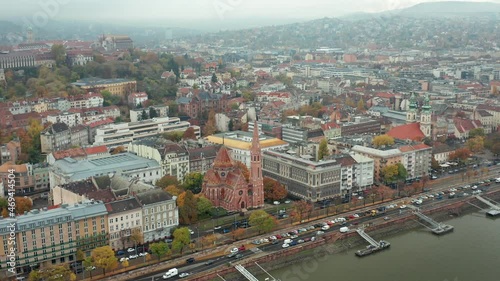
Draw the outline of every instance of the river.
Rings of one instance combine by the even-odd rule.
[[[354,248],[345,253],[331,255],[322,260],[311,260],[270,272],[274,277],[283,281],[327,281],[331,280],[348,281],[487,281],[500,281],[500,218],[494,219],[485,217],[484,213],[474,213],[450,220],[447,222],[455,227],[454,232],[440,236],[436,236],[424,229],[416,230],[384,238],[391,243],[391,248],[376,254],[361,258],[356,257],[354,252],[364,246]],[[264,280],[264,276],[260,276],[259,280]]]

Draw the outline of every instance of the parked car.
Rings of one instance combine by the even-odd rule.
[[[247,248],[243,245],[239,247],[238,250],[239,251],[245,251],[246,249]]]
[[[127,251],[128,252],[130,253],[135,251],[135,249],[133,248],[128,248]]]
[[[127,261],[130,259],[127,257],[122,257],[122,259],[121,257],[119,261],[122,262]]]
[[[230,253],[237,253],[238,252],[238,248],[234,247],[236,248],[232,248],[230,251]]]
[[[195,258],[191,257],[192,258],[188,258],[186,261],[187,264],[190,264],[195,262]]]
[[[276,205],[280,205],[280,202],[278,201],[274,201],[273,204]]]
[[[139,255],[135,254],[134,255],[130,255],[129,258],[130,259],[135,259],[139,257]]]

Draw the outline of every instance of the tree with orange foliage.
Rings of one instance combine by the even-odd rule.
[[[113,155],[125,152],[126,150],[124,146],[119,146],[115,148],[111,151],[111,154]]]
[[[468,159],[472,154],[470,150],[467,148],[460,148],[449,154],[449,160],[456,161],[454,160],[460,161],[464,161]]]
[[[193,127],[189,127],[183,134],[182,138],[183,140],[192,139],[197,139],[194,128]]]
[[[250,172],[248,168],[245,164],[240,161],[235,161],[237,167],[242,171],[243,175],[245,178],[248,183],[250,179]]]
[[[245,233],[245,229],[241,228],[240,228],[233,230],[231,233],[234,240],[240,240],[238,239],[242,238]]]
[[[301,222],[304,217],[307,213],[311,212],[313,207],[312,204],[304,200],[299,200],[301,201],[295,201],[293,202],[291,216],[295,218],[296,218],[297,221]]]
[[[287,195],[287,191],[284,186],[277,181],[273,179],[266,177],[265,176],[263,180],[264,188],[264,195],[266,200],[268,200],[272,201],[284,199]]]
[[[175,185],[168,185],[164,190],[170,194],[174,196],[177,196],[183,192],[185,191]]]
[[[15,197],[16,207],[16,213],[19,214],[24,214],[25,210],[26,212],[30,211],[33,205],[33,203],[30,198],[26,197]]]

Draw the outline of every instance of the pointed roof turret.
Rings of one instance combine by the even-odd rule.
[[[410,102],[409,107],[409,109],[412,110],[416,110],[417,106],[417,103],[416,98],[414,92],[412,92],[410,97],[409,104]]]
[[[431,111],[430,99],[428,94],[426,94],[422,108],[423,111],[428,113],[429,112]]]
[[[229,168],[234,166],[235,165],[232,159],[229,154],[229,152],[225,146],[222,146],[218,152],[216,157],[214,161],[214,168]]]

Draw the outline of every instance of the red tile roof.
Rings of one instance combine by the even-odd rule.
[[[340,126],[335,122],[327,122],[329,123],[322,124],[321,127],[323,131],[326,131],[327,130],[340,128]]]
[[[105,153],[108,152],[107,147],[103,145],[101,146],[89,147],[85,148],[85,151],[87,155],[97,154],[101,153]]]
[[[423,139],[425,136],[421,130],[420,127],[420,123],[416,122],[418,123],[412,123],[399,126],[393,128],[386,134],[396,139],[400,139],[405,140],[407,139],[419,141]]]
[[[223,146],[219,151],[214,161],[214,167],[221,168],[226,168],[233,167],[234,165],[234,163],[232,159],[229,154],[229,152],[226,147]]]

